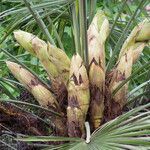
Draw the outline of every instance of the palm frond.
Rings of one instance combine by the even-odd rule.
[[[24,0],[24,2],[27,7],[36,21],[45,35],[47,36],[48,41],[54,45],[55,45],[55,43],[47,28],[45,24],[41,18],[40,20],[40,16],[38,12],[39,11],[33,10],[31,6],[32,6],[34,5],[27,0]]]
[[[9,144],[1,140],[0,139],[0,143],[2,143],[5,147],[6,149],[6,147],[11,149],[14,150],[18,150]],[[1,146],[3,147],[2,144]]]
[[[84,61],[87,67],[88,65],[88,51],[87,36],[87,4],[86,0],[80,0],[79,3],[79,12],[80,28],[80,34],[81,50],[81,54],[80,54]]]
[[[34,104],[26,102],[18,101],[20,100],[10,99],[0,99],[0,102],[5,102],[6,103],[7,102],[17,104],[21,104],[22,105],[34,107],[40,109],[41,109],[48,112],[52,113],[54,115],[61,116],[61,114],[59,114],[59,113],[54,111],[50,109],[48,109],[44,107]]]
[[[91,136],[90,142],[89,143],[81,142],[75,146],[69,149],[72,150],[77,150],[99,149],[97,150],[106,149],[115,149],[113,150],[121,149],[123,150],[128,149],[132,149],[134,150],[139,149],[145,148],[143,149],[147,149],[149,148],[149,144],[150,138],[149,140],[150,130],[150,124],[149,126],[150,120],[150,115],[149,117],[150,112],[146,111],[144,113],[144,109],[149,108],[150,104],[148,104],[143,106],[135,108],[132,110],[107,123],[102,126],[94,132]]]
[[[76,53],[81,54],[81,49],[80,40],[79,35],[80,37],[79,32],[80,32],[79,25],[78,16],[78,12],[76,8],[76,3],[75,1],[71,7],[71,9],[72,13],[71,11],[72,15],[72,25],[74,38],[75,46]]]
[[[12,91],[11,93],[8,89],[8,86],[7,88],[5,84],[4,86],[4,84],[0,82],[0,88],[3,92],[4,93],[9,97],[13,99],[16,99],[12,93]]]
[[[89,18],[88,24],[90,24],[93,18],[96,11],[96,8],[97,0],[90,0],[89,5],[90,5],[90,9],[89,13],[90,11]]]
[[[31,136],[26,136],[28,137],[24,137],[22,138],[20,137],[19,139],[19,137],[15,140],[22,141],[26,141],[30,142],[33,141],[31,142],[42,141],[56,141],[54,142],[59,141],[72,141],[76,142],[83,141],[82,139],[78,138],[74,138],[64,137],[50,136],[40,136],[42,137],[38,136],[40,137],[36,136],[37,137]]]

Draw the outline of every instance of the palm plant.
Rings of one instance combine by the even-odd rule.
[[[20,30],[14,32],[15,39],[24,49],[39,59],[42,65],[46,71],[51,84],[49,84],[39,78],[37,74],[32,71],[17,59],[3,49],[2,51],[15,60],[15,62],[10,61],[6,61],[7,66],[11,72],[20,83],[23,86],[33,95],[38,104],[36,105],[15,100],[7,100],[1,99],[1,101],[10,102],[37,107],[43,110],[44,117],[50,120],[49,124],[46,123],[39,125],[39,118],[17,108],[13,104],[10,108],[9,104],[1,104],[0,109],[2,116],[8,116],[11,118],[16,118],[16,122],[20,120],[20,126],[26,124],[26,133],[15,128],[14,129],[29,135],[17,137],[15,140],[29,142],[45,142],[46,149],[122,149],[148,149],[149,145],[149,139],[150,129],[148,112],[149,104],[133,108],[132,103],[135,99],[127,99],[133,92],[132,90],[128,95],[129,81],[144,69],[149,68],[150,66],[149,62],[132,73],[133,66],[136,62],[145,47],[149,44],[150,38],[150,23],[147,19],[136,25],[129,35],[127,39],[124,38],[129,29],[131,23],[139,9],[146,3],[140,2],[137,8],[125,28],[123,33],[114,48],[113,54],[108,62],[107,57],[106,45],[111,44],[110,39],[115,23],[112,27],[110,32],[109,22],[104,12],[100,10],[94,15],[94,7],[97,1],[89,1],[93,6],[90,11],[90,18],[87,24],[87,3],[83,0],[74,2],[62,0],[62,3],[71,6],[73,32],[76,50],[76,54],[71,58],[66,55],[57,32],[54,27],[54,32],[58,43],[59,49],[56,44],[39,14],[41,10],[41,4],[38,12],[37,7],[25,0],[24,1],[26,7],[21,9],[29,10],[46,36],[48,41],[47,43],[36,36],[30,33]],[[128,113],[123,109],[130,103],[132,108]],[[8,120],[2,119],[2,125],[9,127]],[[149,80],[139,86],[139,87],[147,85]],[[121,49],[118,57],[116,57],[121,46]],[[25,119],[20,119],[19,115]],[[25,120],[29,123],[27,126]],[[57,1],[52,4],[57,4]],[[126,3],[124,1],[123,7]],[[35,136],[28,136],[30,135],[37,135]]]

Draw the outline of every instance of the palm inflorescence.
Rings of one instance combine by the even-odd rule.
[[[86,133],[85,122],[89,122],[91,132],[95,131],[98,128],[105,123],[117,117],[123,113],[123,109],[126,103],[126,99],[128,91],[128,82],[116,91],[117,87],[122,84],[125,80],[131,76],[133,65],[139,57],[141,52],[148,43],[150,39],[150,21],[145,20],[136,26],[132,31],[122,46],[116,63],[111,71],[106,72],[105,51],[105,43],[109,34],[109,22],[103,11],[98,11],[90,25],[87,32],[88,42],[88,65],[84,62],[81,56],[77,53],[70,59],[64,51],[49,43],[47,43],[34,35],[20,30],[14,32],[15,38],[22,47],[30,53],[38,58],[45,69],[48,75],[50,82],[50,86],[48,86],[43,83],[34,75],[29,71],[17,63],[8,61],[6,62],[8,67],[17,80],[30,92],[41,106],[56,112],[60,115],[54,116],[50,112],[48,116],[54,127],[54,135],[63,136],[86,138]]]

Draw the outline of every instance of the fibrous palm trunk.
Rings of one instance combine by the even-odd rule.
[[[0,124],[3,126],[0,126],[0,134],[2,134],[1,132],[6,129],[8,130],[6,131],[12,131],[12,133],[16,134],[16,132],[18,133],[35,135],[39,136],[44,135],[48,135],[48,131],[45,130],[47,125],[41,121],[38,117],[24,111],[15,106],[16,105],[5,103],[0,103]]]

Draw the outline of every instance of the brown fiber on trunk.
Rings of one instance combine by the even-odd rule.
[[[68,106],[68,112],[70,115],[71,116],[68,122],[68,133],[69,137],[83,137],[83,138],[85,137],[84,130],[84,124],[81,123],[83,122],[79,121],[83,119],[83,115],[81,110],[80,107],[79,103],[76,96],[71,96],[73,97],[69,97]]]
[[[55,116],[54,117],[51,113],[43,112],[40,116],[42,119],[47,118],[53,123],[49,126],[48,125],[44,123],[35,116],[34,116],[31,114],[23,111],[14,105],[6,103],[5,104],[1,103],[0,104],[0,124],[17,133],[27,134],[28,135],[45,136],[50,134],[49,132],[45,130],[47,127],[52,129],[53,127],[53,135],[60,136],[67,136],[66,119],[65,117]]]
[[[106,92],[105,94],[104,107],[105,105],[104,110],[104,114],[102,124],[103,124],[111,120],[116,118],[117,117],[122,114],[122,109],[120,105],[118,104],[120,103],[115,102],[112,97],[111,94],[110,90],[106,87],[105,92]]]
[[[68,100],[68,92],[65,84],[61,82],[55,80],[55,81],[52,82],[51,88],[53,92],[56,97],[56,99],[58,102],[61,109],[64,114],[66,114],[66,110],[68,103],[67,98]]]
[[[97,114],[102,114],[104,113],[100,113],[98,112],[103,112],[103,109],[105,108],[99,106],[103,106],[104,100],[103,102],[104,98],[103,91],[101,91],[100,92],[99,87],[92,85],[90,85],[90,103],[89,112],[88,116],[92,115],[94,117],[90,118],[92,117],[87,117],[90,119],[91,131],[93,132],[95,129],[96,128],[95,125],[96,123],[99,127],[100,123],[101,119],[102,121],[103,116],[101,115],[97,116]]]
[[[52,119],[55,125],[54,130],[54,134],[57,136],[67,137],[68,136],[67,131],[67,129],[66,118],[54,117],[56,118]]]
[[[113,70],[106,75],[105,90],[104,107],[105,105],[104,109],[104,113],[103,120],[102,124],[107,122],[108,121],[109,121],[117,117],[122,114],[122,108],[119,103],[115,102],[112,96],[111,92],[109,88],[109,85],[111,81],[112,77],[114,73],[114,70]]]
[[[76,119],[76,120],[69,123],[69,130],[68,131],[69,137],[81,137],[85,138],[85,135],[83,135],[81,130],[80,127],[81,129],[80,124],[77,118]]]
[[[12,131],[19,133],[31,135],[37,135],[39,136],[44,135],[48,135],[48,132],[44,130],[44,126],[48,126],[45,124],[36,117],[29,113],[23,111],[14,105],[6,103],[5,104],[1,103],[0,104],[0,124],[1,124],[6,127]]]
[[[40,115],[41,118],[50,120],[51,124],[50,122],[51,126],[52,130],[53,128],[53,135],[58,136],[68,136],[67,131],[66,125],[67,119],[66,121],[66,117],[62,112],[61,116],[57,116],[50,113],[51,112],[43,111]]]

